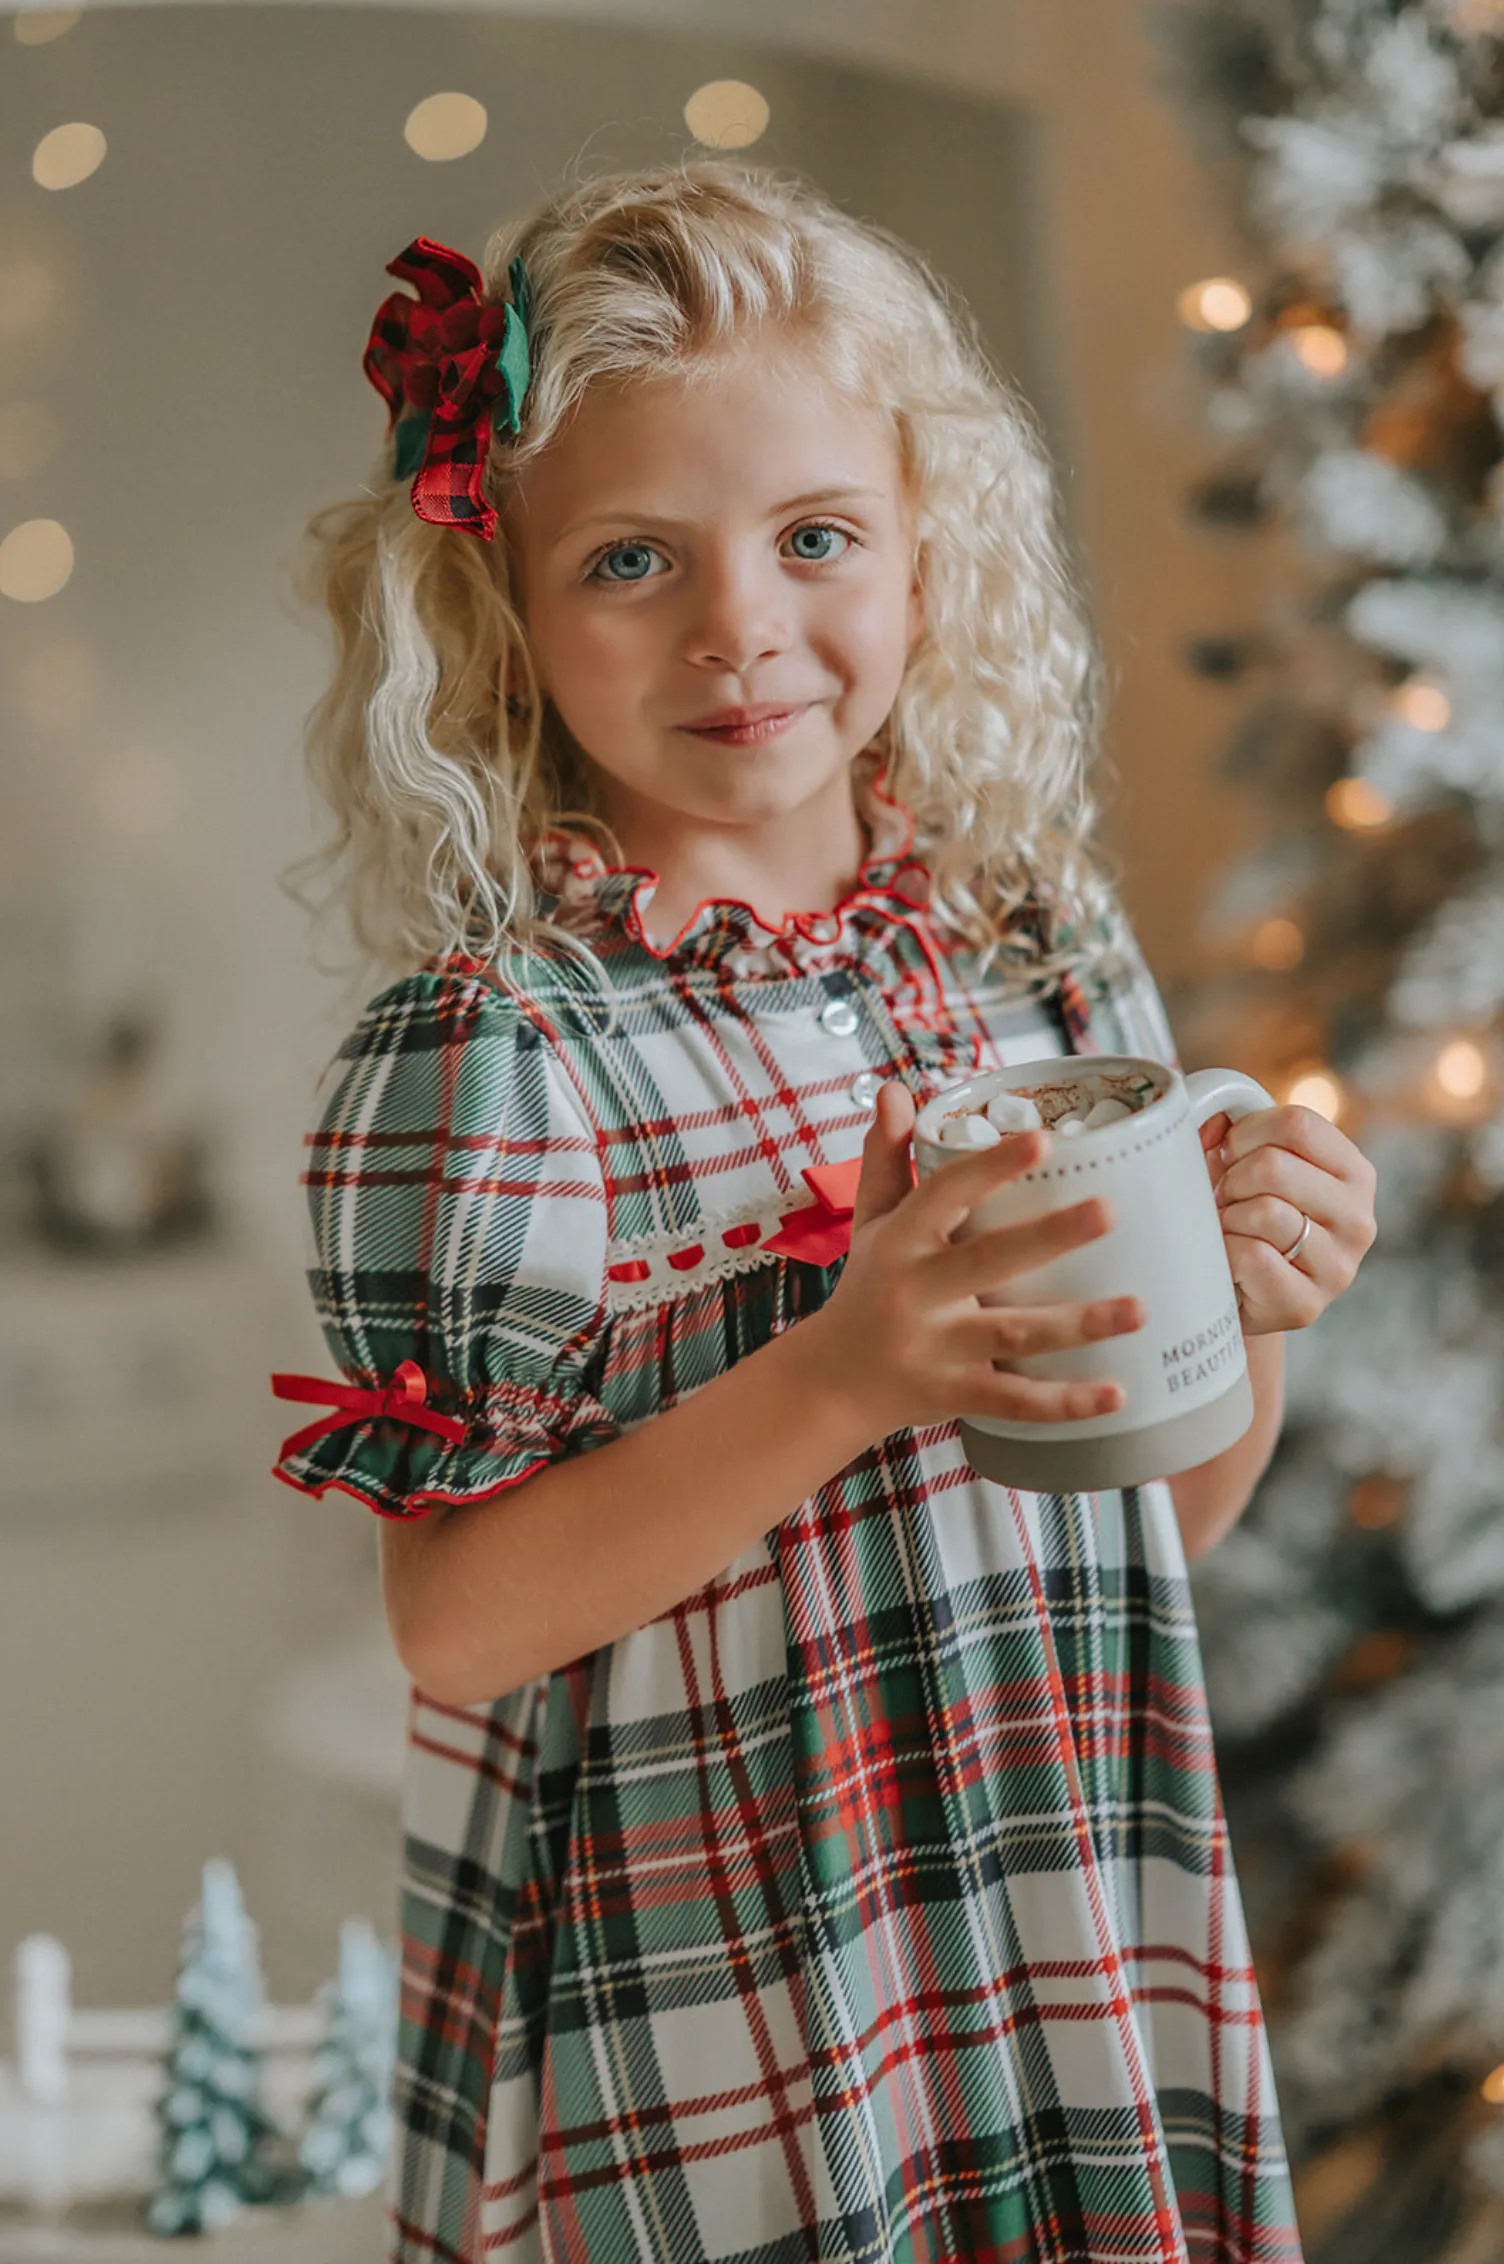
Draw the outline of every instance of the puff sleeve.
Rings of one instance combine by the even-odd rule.
[[[374,999],[324,1075],[304,1176],[311,1233],[310,1291],[341,1382],[283,1376],[272,1379],[279,1397],[322,1402],[328,1411],[285,1442],[274,1475],[316,1497],[335,1487],[387,1516],[410,1517],[494,1496],[550,1462],[613,1437],[617,1426],[595,1393],[605,1309],[606,1200],[597,1142],[569,1076],[544,1033],[484,975],[443,969],[410,975]]]

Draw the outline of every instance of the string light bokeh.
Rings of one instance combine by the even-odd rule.
[[[737,79],[709,81],[691,94],[684,106],[683,117],[691,132],[701,144],[711,149],[732,150],[749,147],[763,137],[770,121],[770,105],[757,88]]]
[[[1189,285],[1179,294],[1176,304],[1179,318],[1188,328],[1205,332],[1235,332],[1248,321],[1252,312],[1252,299],[1245,287],[1233,278],[1213,277]]]

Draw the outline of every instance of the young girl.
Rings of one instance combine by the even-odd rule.
[[[398,261],[365,358],[394,426],[374,488],[315,519],[316,585],[334,615],[339,668],[309,733],[357,935],[394,970],[328,1071],[308,1166],[315,1303],[344,1382],[276,1379],[331,1410],[286,1443],[278,1474],[316,1496],[336,1487],[380,1513],[385,1607],[414,1686],[405,1818],[403,2001],[390,2255],[397,2263],[948,2264],[957,2259],[1287,2264],[1299,2254],[1256,1991],[1220,1812],[1183,1560],[1236,1518],[1271,1447],[1280,1405],[1279,1339],[1344,1289],[1372,1233],[1369,1168],[1334,1127],[1295,1107],[1208,1128],[1259,1407],[1244,1441],[1175,1481],[1090,1498],[1019,1495],[978,1479],[959,1448],[959,1414],[1076,1418],[1119,1404],[1116,1387],[1029,1381],[1009,1361],[1140,1326],[1137,1302],[989,1309],[978,1293],[1106,1230],[1100,1202],[955,1245],[950,1232],[989,1188],[1040,1158],[1041,1134],[1005,1141],[913,1186],[907,1144],[917,1102],[973,1069],[1083,1048],[1174,1055],[1157,998],[1086,844],[1096,668],[1057,545],[1042,448],[959,313],[910,254],[787,180],[710,161],[580,187],[491,242],[485,268],[422,238]]]

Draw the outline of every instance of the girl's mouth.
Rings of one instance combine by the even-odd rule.
[[[758,707],[742,710],[727,710],[715,716],[678,727],[698,737],[729,745],[757,744],[774,738],[800,719],[807,710],[809,702],[795,706],[778,708]]]

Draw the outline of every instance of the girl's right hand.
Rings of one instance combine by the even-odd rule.
[[[951,1233],[994,1188],[1037,1164],[1048,1150],[1048,1135],[1036,1132],[1008,1136],[991,1148],[964,1153],[914,1186],[908,1161],[915,1102],[902,1083],[892,1079],[878,1090],[876,1117],[866,1139],[850,1247],[840,1282],[824,1307],[807,1322],[809,1350],[826,1367],[828,1382],[860,1404],[874,1437],[967,1415],[1033,1422],[1068,1421],[1114,1412],[1125,1400],[1121,1386],[1108,1380],[1048,1381],[1025,1377],[993,1364],[1137,1331],[1148,1317],[1140,1299],[1119,1296],[1085,1303],[982,1306],[978,1295],[1104,1234],[1113,1224],[1110,1206],[1097,1198],[954,1242]]]

